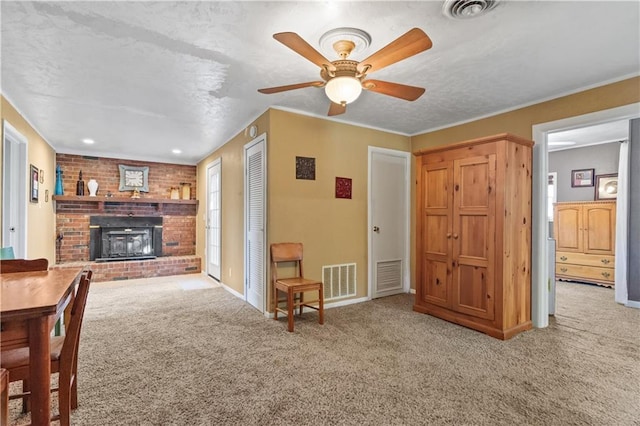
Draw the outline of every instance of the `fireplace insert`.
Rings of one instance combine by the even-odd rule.
[[[162,255],[162,217],[99,216],[91,216],[90,221],[90,260],[101,261],[134,260],[152,259]]]

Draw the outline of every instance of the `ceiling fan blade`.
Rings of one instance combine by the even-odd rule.
[[[377,80],[367,80],[362,83],[363,88],[374,92],[410,101],[413,101],[417,99],[425,92],[424,88]]]
[[[285,91],[292,90],[309,87],[321,87],[326,83],[323,81],[314,81],[312,82],[308,82],[289,85],[269,88],[258,89],[258,92],[265,94],[270,94],[277,93]]]
[[[358,71],[361,72],[365,71],[369,73],[379,70],[387,66],[415,55],[432,47],[432,42],[428,36],[420,28],[414,28],[409,31],[362,61],[358,65]]]
[[[328,112],[328,116],[333,116],[342,114],[346,112],[346,104],[340,104],[333,102],[331,102],[330,107]]]
[[[322,68],[323,66],[327,66],[332,69],[336,68],[332,64],[332,63],[316,50],[297,34],[292,32],[284,32],[280,33],[277,33],[273,35],[275,39],[310,61]]]

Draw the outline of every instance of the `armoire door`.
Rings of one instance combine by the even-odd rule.
[[[590,254],[611,255],[615,254],[615,228],[616,210],[614,202],[605,204],[583,205],[584,243],[584,253]]]
[[[421,297],[426,302],[447,307],[451,306],[451,283],[452,223],[451,217],[452,211],[452,191],[453,171],[451,162],[434,163],[422,166],[423,180],[423,223],[421,239],[423,252],[421,257],[422,267]]]
[[[556,240],[556,250],[559,252],[583,252],[583,219],[582,206],[578,205],[556,205],[554,221],[554,236]]]
[[[453,257],[452,308],[463,313],[490,320],[494,319],[495,261],[495,229],[496,155],[492,154],[454,161],[453,176]]]

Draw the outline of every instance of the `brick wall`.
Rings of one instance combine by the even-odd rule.
[[[89,218],[94,215],[105,216],[163,216],[163,256],[195,256],[196,220],[197,207],[192,204],[164,204],[160,211],[155,203],[110,203],[108,198],[101,198],[105,201],[102,211],[97,203],[56,201],[56,235],[64,236],[56,246],[56,263],[60,264],[89,260]],[[180,182],[190,182],[192,187],[191,198],[195,200],[196,167],[180,165],[89,157],[65,154],[57,154],[57,161],[63,171],[63,184],[65,195],[75,195],[75,189],[79,171],[82,170],[85,183],[92,178],[96,179],[99,183],[98,197],[102,197],[109,191],[115,196],[128,196],[131,192],[118,192],[119,174],[118,163],[134,166],[149,166],[149,193],[143,193],[141,197],[158,198],[169,198],[170,186],[178,186]]]
[[[119,191],[120,178],[119,165],[136,166],[134,167],[149,166],[148,182],[150,192],[141,194],[142,197],[155,198],[170,198],[170,188],[178,186],[184,182],[191,184],[191,199],[195,199],[196,189],[196,166],[116,159],[64,154],[56,154],[56,161],[61,167],[63,174],[63,185],[64,195],[76,195],[76,183],[80,172],[82,169],[85,186],[85,195],[90,195],[86,185],[90,179],[95,179],[99,185],[97,196],[103,196],[110,191],[115,197],[131,195],[131,191]]]

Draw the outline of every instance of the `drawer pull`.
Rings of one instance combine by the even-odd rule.
[[[566,273],[567,272],[567,268],[563,268],[565,267],[561,268],[560,267],[561,272]]]
[[[561,256],[560,259],[562,261],[566,261],[567,259],[567,257],[565,256]]]
[[[606,277],[604,278],[608,278],[610,277],[610,273],[608,272],[602,272],[602,276]]]
[[[610,260],[608,259],[601,259],[601,262],[606,265],[610,263]]]

